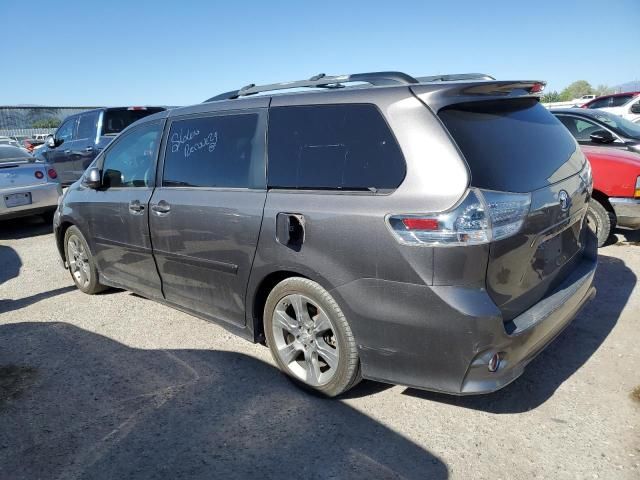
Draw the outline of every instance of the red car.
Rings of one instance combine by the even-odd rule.
[[[593,191],[593,197],[589,204],[587,216],[590,225],[594,225],[598,239],[598,246],[602,246],[616,226],[640,229],[640,154],[614,149],[600,147],[582,146],[582,150],[588,159],[591,165],[594,184]]]

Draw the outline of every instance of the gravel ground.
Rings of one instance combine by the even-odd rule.
[[[640,392],[632,393],[640,383],[640,295],[636,280],[640,272],[640,232],[618,233],[618,243],[602,248],[596,283],[598,295],[561,336],[531,364],[521,378],[502,391],[487,396],[458,398],[365,381],[341,400],[325,400],[298,390],[276,370],[267,349],[236,337],[220,327],[120,290],[90,297],[74,289],[69,274],[60,268],[50,228],[34,218],[0,224],[0,479],[248,478],[469,478],[640,479]]]

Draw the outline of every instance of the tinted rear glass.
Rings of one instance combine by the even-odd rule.
[[[387,190],[397,188],[404,178],[406,170],[404,159],[396,140],[377,108],[373,105],[355,104],[325,105],[278,107],[270,108],[268,140],[268,185],[273,188],[350,190]]]
[[[19,148],[12,146],[4,145],[0,145],[0,162],[13,160],[20,159],[32,159],[32,157]]]
[[[103,118],[102,135],[113,134],[117,134],[136,121],[149,115],[165,110],[159,107],[155,107],[153,108],[147,108],[144,110],[122,110],[118,109],[114,110],[105,110]]]
[[[518,99],[453,105],[442,110],[438,114],[465,156],[472,175],[471,185],[481,188],[504,191],[528,192],[559,181],[578,172],[582,168],[583,158],[574,139],[566,128],[535,99]]]

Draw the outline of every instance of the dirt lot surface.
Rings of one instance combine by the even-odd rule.
[[[502,391],[488,396],[458,398],[365,381],[341,400],[325,400],[298,390],[276,370],[267,349],[233,336],[220,327],[120,290],[92,297],[75,290],[69,274],[59,267],[51,229],[33,218],[0,225],[0,479],[253,478],[335,478],[640,479],[640,321],[640,258],[639,233],[618,233],[618,243],[602,248],[596,283],[598,295],[561,336],[531,364],[521,378]]]

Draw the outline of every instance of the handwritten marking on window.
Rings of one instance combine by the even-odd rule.
[[[215,149],[218,141],[218,135],[217,131],[208,133],[205,137],[195,138],[200,136],[200,132],[198,129],[188,130],[179,129],[181,131],[173,133],[170,140],[171,144],[171,152],[174,153],[178,152],[182,148],[184,153],[184,157],[187,158],[193,153],[205,149],[212,153]]]

